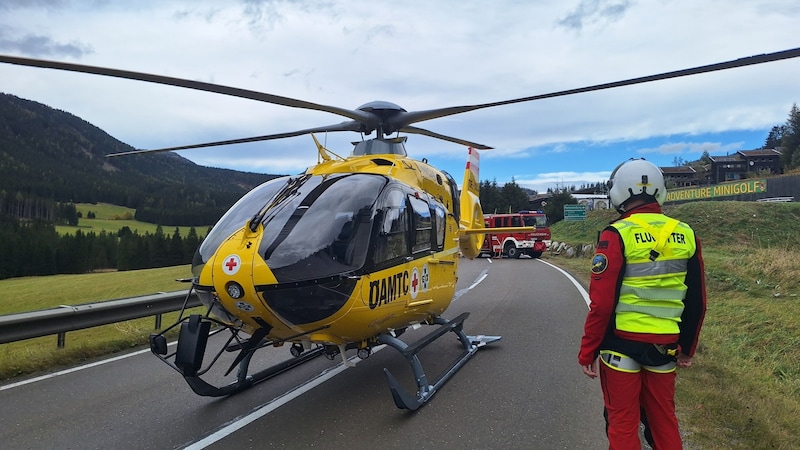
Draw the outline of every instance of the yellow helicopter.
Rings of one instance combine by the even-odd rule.
[[[500,340],[500,336],[468,336],[462,329],[469,312],[448,320],[442,316],[454,297],[460,257],[475,258],[482,248],[484,219],[479,199],[479,151],[491,147],[413,127],[414,123],[475,110],[654,81],[798,57],[800,48],[678,71],[492,103],[410,112],[393,103],[378,100],[352,110],[215,84],[100,67],[0,55],[0,62],[109,76],[189,88],[286,106],[327,112],[351,119],[337,124],[284,133],[153,150],[138,150],[109,156],[188,149],[285,138],[310,134],[317,148],[319,162],[301,174],[271,180],[250,191],[224,214],[197,249],[192,265],[192,288],[208,311],[204,315],[183,313],[175,324],[149,338],[152,352],[182,375],[197,395],[222,396],[233,394],[319,356],[336,357],[351,365],[345,353],[353,349],[362,360],[380,345],[395,349],[408,360],[417,383],[417,393],[409,393],[386,368],[385,372],[396,407],[417,410],[484,345]],[[418,134],[470,147],[461,190],[451,175],[407,156],[404,137],[398,133]],[[429,380],[417,355],[423,348],[449,332],[456,334],[463,351],[436,380]],[[322,146],[313,133],[353,131],[376,137],[357,141],[346,158]],[[250,361],[257,350],[289,344],[292,359],[250,374]],[[231,383],[217,387],[203,378],[224,351],[237,353],[225,375],[238,368]],[[204,364],[210,334],[229,333],[210,363]],[[410,345],[399,338],[405,330],[423,325],[435,327]],[[169,353],[165,333],[178,326],[180,331],[175,352]]]

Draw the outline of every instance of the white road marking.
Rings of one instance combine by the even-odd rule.
[[[584,300],[588,308],[590,304],[590,299],[588,293],[578,281],[567,272],[560,268],[554,265],[543,260],[539,259],[539,261],[552,267],[559,271],[570,280],[581,294]]]
[[[134,356],[150,352],[150,348],[119,356],[71,368],[45,375],[14,383],[2,386],[0,386],[0,391],[9,389],[48,379],[86,369],[117,361]]]
[[[488,269],[485,269],[476,279],[468,288],[462,289],[455,293],[451,303],[453,303],[461,297],[464,294],[468,292],[482,282],[488,275]]]
[[[348,368],[346,364],[341,363],[334,367],[326,370],[322,372],[316,377],[267,403],[255,411],[245,416],[235,419],[227,425],[208,436],[184,448],[184,450],[201,450],[219,441],[241,429],[251,423],[261,418],[305,393],[331,379]],[[361,359],[354,355],[347,360],[354,364]],[[373,349],[373,354],[385,347],[381,346]]]

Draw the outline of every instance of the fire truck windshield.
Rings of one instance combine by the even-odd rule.
[[[523,215],[523,219],[525,226],[545,227],[549,226],[547,218],[545,215]]]

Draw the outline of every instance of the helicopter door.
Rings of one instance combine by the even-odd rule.
[[[444,206],[431,198],[426,200],[410,196],[409,200],[413,211],[412,219],[413,239],[412,248],[415,252],[411,278],[412,284],[415,280],[414,272],[418,272],[419,282],[418,288],[412,289],[412,293],[417,293],[408,299],[408,306],[417,306],[428,305],[431,314],[438,314],[443,311],[443,307],[432,305],[437,301],[445,299],[447,304],[452,297],[454,286],[452,282],[455,278],[457,252],[444,253],[445,247],[445,237],[447,215]]]
[[[375,270],[363,296],[372,309],[386,305],[420,306],[433,303],[435,298],[452,298],[452,292],[447,291],[442,295],[437,295],[443,290],[452,289],[453,285],[449,281],[454,279],[456,253],[444,255],[447,213],[443,205],[431,199],[425,194],[398,186],[389,189],[381,196],[374,250],[372,257]],[[433,307],[430,314],[438,314],[442,311]],[[402,303],[395,301],[402,299]]]

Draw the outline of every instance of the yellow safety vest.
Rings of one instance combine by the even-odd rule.
[[[696,244],[694,232],[688,225],[661,214],[651,213],[643,213],[629,216],[612,224],[619,232],[624,242],[624,255],[626,262],[619,299],[616,309],[616,329],[627,332],[654,334],[679,334],[679,324],[684,306],[683,302],[687,288],[685,282],[688,260],[695,254]]]

